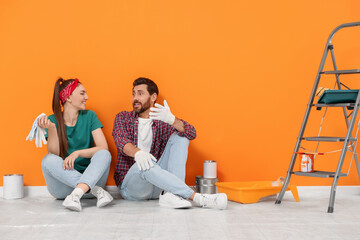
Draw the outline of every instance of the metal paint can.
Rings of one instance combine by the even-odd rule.
[[[216,178],[203,178],[203,177],[199,175],[200,176],[196,176],[196,192],[201,193],[210,194],[214,194],[217,192],[217,188],[215,184],[219,180]]]
[[[216,161],[211,160],[207,160],[204,162],[203,169],[203,174],[204,178],[217,178],[217,166]]]
[[[4,199],[19,199],[24,197],[23,182],[23,175],[21,174],[9,174],[3,176],[3,195]]]
[[[310,154],[306,153],[307,154],[301,154],[301,160],[300,171],[303,172],[313,172],[314,170],[314,154]]]

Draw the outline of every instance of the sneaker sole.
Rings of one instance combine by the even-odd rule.
[[[113,201],[113,197],[111,195],[110,197],[110,201],[102,202],[101,204],[97,204],[97,207],[101,208],[102,207],[106,206],[107,205],[111,202]]]
[[[221,195],[225,198],[225,205],[217,208],[220,210],[225,210],[227,207],[228,203],[228,199],[226,194],[223,194],[225,195]]]
[[[81,211],[81,207],[80,209],[74,206],[67,206],[63,205],[64,207],[68,209],[73,211],[80,212]]]
[[[187,209],[192,207],[192,205],[186,205],[174,207],[175,206],[168,204],[160,203],[158,204],[162,207],[168,208],[179,209]]]

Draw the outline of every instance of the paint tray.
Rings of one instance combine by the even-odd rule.
[[[220,193],[226,193],[229,200],[242,203],[254,203],[258,202],[261,198],[279,193],[282,187],[282,182],[278,181],[261,181],[239,182],[217,182],[216,185]],[[297,188],[295,185],[289,185],[287,189],[291,191],[294,197],[295,201],[299,202],[299,198]]]
[[[359,90],[325,90],[323,94],[320,97],[318,101],[319,104],[326,104],[345,103],[355,103]],[[322,107],[317,107],[317,110],[320,110],[321,108]],[[354,108],[352,107],[348,107],[349,110]]]

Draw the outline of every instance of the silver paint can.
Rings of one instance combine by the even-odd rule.
[[[217,191],[217,189],[215,183],[219,181],[218,180],[217,178],[203,178],[203,177],[199,175],[200,176],[196,176],[196,191],[199,193],[211,194],[215,194]]]

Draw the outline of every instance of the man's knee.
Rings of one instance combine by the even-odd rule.
[[[142,179],[147,180],[150,178],[153,178],[159,176],[160,172],[162,168],[156,163],[153,164],[155,165],[147,170],[139,170],[139,175],[140,175]]]
[[[140,176],[140,178],[145,179],[146,179],[146,176],[152,174],[157,174],[157,170],[161,169],[161,168],[158,163],[154,162],[154,165],[148,169],[146,170],[140,170],[137,165],[136,163],[131,167],[127,174],[128,174],[133,177],[134,176]]]
[[[186,149],[189,145],[190,140],[185,137],[182,137],[177,134],[173,134],[170,138],[173,142],[174,145],[179,146],[186,147]]]

